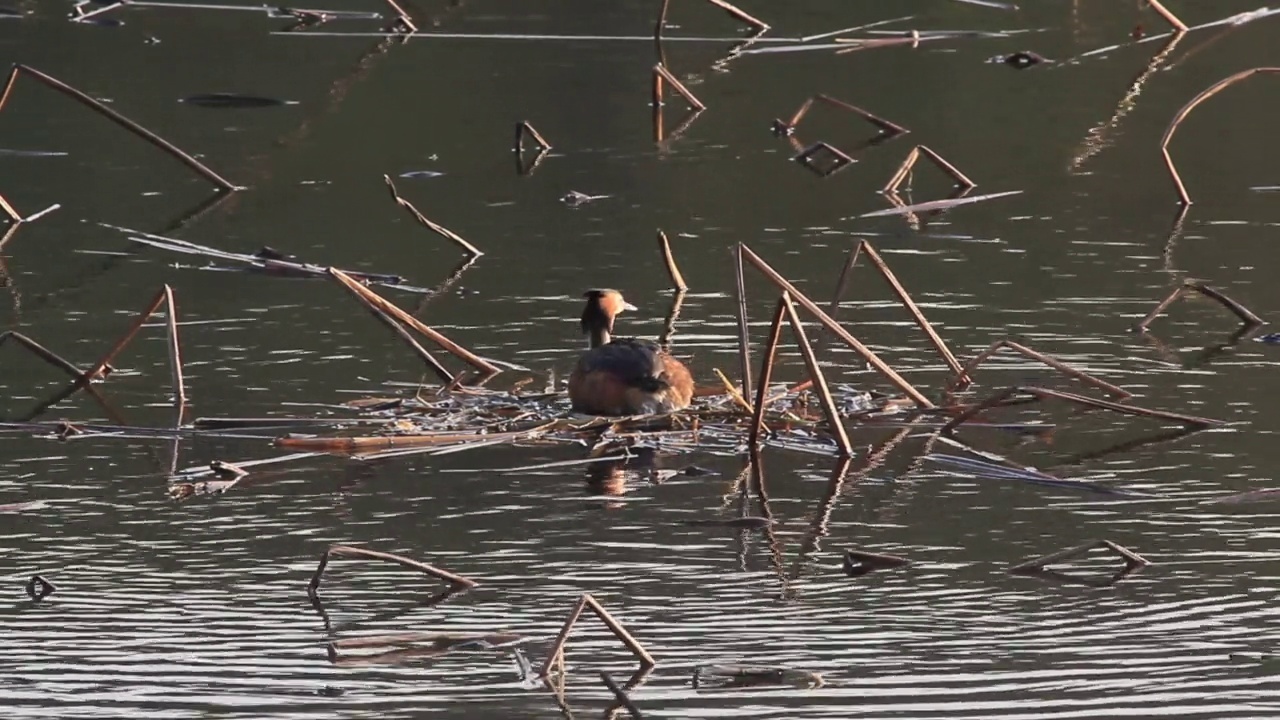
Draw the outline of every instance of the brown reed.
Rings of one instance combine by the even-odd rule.
[[[1018,574],[1041,572],[1049,565],[1065,560],[1081,557],[1096,549],[1105,549],[1123,559],[1128,570],[1151,565],[1152,563],[1136,553],[1118,544],[1106,539],[1099,539],[1088,542],[1021,563],[1008,569],[1008,572]]]
[[[1189,27],[1170,11],[1158,0],[1146,0],[1146,3],[1154,10],[1170,25],[1180,34],[1188,31]]]
[[[439,345],[452,354],[482,373],[497,373],[501,369],[488,361],[472,353],[435,330],[427,326],[373,291],[352,279],[350,275],[336,268],[329,268],[328,273],[349,289],[360,295],[364,299],[399,322],[410,327]]]
[[[738,247],[744,259],[753,265],[780,290],[788,293],[827,328],[859,354],[919,406],[926,408],[934,407],[933,403],[861,342],[832,319],[811,300],[745,245],[740,243]]]
[[[76,100],[169,154],[224,191],[234,191],[240,188],[222,177],[194,158],[146,128],[71,86],[38,70],[24,64],[14,64],[3,89],[0,93],[0,111],[8,100],[19,76],[23,75],[39,81],[43,84]]]
[[[784,292],[780,299],[812,381],[814,391],[817,395],[840,452],[840,457],[852,457],[854,452],[842,421],[829,390],[825,377],[813,351],[790,296]]]
[[[516,127],[514,151],[518,153],[524,152],[524,141],[526,136],[532,138],[539,149],[539,154],[548,151],[553,147],[528,121],[521,121]]]
[[[897,296],[902,305],[906,308],[918,325],[926,334],[950,369],[957,375],[967,378],[961,366],[946,344],[923,314],[903,285],[898,280],[875,248],[866,239],[859,242],[859,248],[865,251],[868,258]],[[856,261],[856,254],[852,260]]]
[[[111,368],[110,363],[134,338],[143,326],[161,307],[165,302],[168,293],[167,288],[162,288],[142,312],[137,315],[129,328],[97,362],[82,376],[81,381],[86,384],[91,381],[105,375]]]
[[[706,0],[711,3],[723,9],[732,16],[751,26],[759,33],[763,32],[770,29],[770,25],[748,14],[725,0]]]
[[[630,713],[632,717],[638,720],[642,719],[642,714],[627,694],[624,689],[617,684],[606,671],[601,671],[599,674],[606,687],[614,694],[616,701]]]
[[[477,586],[476,581],[427,564],[398,555],[356,547],[340,545],[331,545],[322,555],[319,564],[308,585],[308,592],[314,594],[318,591],[324,574],[331,558],[336,557],[386,561],[421,572],[427,575],[449,583],[455,591]]]
[[[797,155],[793,156],[792,160],[796,161],[817,174],[824,177],[828,176],[856,162],[854,158],[841,150],[823,141],[818,141],[801,150]],[[825,166],[818,165],[815,158],[820,154],[831,159]]]
[[[802,119],[806,116],[816,102],[820,102],[828,106],[850,112],[877,127],[883,132],[890,135],[897,135],[910,132],[908,129],[854,105],[825,94],[818,94],[806,99],[788,121],[775,120],[775,128],[787,134],[793,133]]]
[[[1151,323],[1172,304],[1187,293],[1192,291],[1197,292],[1217,302],[1237,316],[1246,327],[1255,327],[1265,322],[1246,307],[1217,290],[1200,282],[1188,280],[1178,287],[1155,307],[1140,321],[1131,329],[1135,332],[1146,332]]]
[[[3,210],[9,217],[15,225],[23,222],[23,216],[5,199],[3,195],[0,195],[0,210]]]
[[[167,341],[173,387],[175,395],[175,405],[181,407],[185,405],[187,400],[183,370],[183,366],[177,319],[177,310],[173,292],[171,287],[165,283],[163,287],[164,299],[166,309]]]
[[[668,83],[696,110],[705,110],[706,106],[661,63],[654,65],[653,74]],[[662,87],[660,81],[655,80],[654,87],[655,100],[657,104],[662,105]]]
[[[761,358],[761,363],[748,439],[748,447],[755,448],[759,446],[766,403],[766,395],[772,376],[772,372],[786,307],[783,294],[778,301],[770,326],[768,337]]]
[[[1175,166],[1168,147],[1175,132],[1191,111],[1201,103],[1230,86],[1257,74],[1280,73],[1280,67],[1256,67],[1230,75],[1212,85],[1194,97],[1175,114],[1161,139],[1160,148],[1168,171],[1174,183],[1183,205],[1190,205],[1192,201]],[[1153,8],[1157,4],[1152,2]]]
[[[743,251],[744,246],[740,244],[733,254],[735,278],[735,288],[737,303],[738,343],[740,369],[741,391],[742,396],[751,396],[752,382],[747,301],[745,286]]]
[[[656,661],[622,624],[618,621],[597,601],[590,594],[584,593],[578,600],[562,627],[540,672],[540,677],[546,678],[550,676],[554,667],[559,664],[563,675],[563,653],[571,631],[579,619],[584,609],[589,608],[608,628],[638,659],[642,669],[650,668],[656,665]]]
[[[918,145],[912,149],[894,174],[882,189],[882,193],[895,193],[922,155],[954,180],[958,186],[969,188],[976,187],[976,184],[940,155],[926,146]]]
[[[1053,368],[1060,373],[1122,400],[1133,395],[1128,391],[1068,365],[1052,357],[1036,351],[1019,343],[1006,339],[994,343],[967,363],[960,371],[954,374],[947,389],[952,390],[966,385],[973,381],[967,380],[977,368],[1002,349],[1008,349]]]
[[[677,265],[672,252],[669,240],[665,232],[660,229],[657,232],[660,250],[666,269],[674,289],[682,293],[687,291],[688,287]]]
[[[27,336],[16,331],[6,331],[0,334],[0,347],[8,340],[12,340],[49,364],[63,371],[77,381],[85,376],[85,372],[67,360],[46,348]]]
[[[418,29],[408,12],[397,3],[396,0],[385,0],[388,4],[397,14],[399,22],[403,24],[411,33],[417,32]]]
[[[388,188],[393,200],[404,209],[421,224],[435,233],[452,241],[471,255],[476,257],[485,254],[466,240],[447,228],[434,222],[427,218],[408,201],[401,197],[389,175],[384,174],[384,181]]]
[[[362,304],[368,309],[375,318],[394,332],[436,375],[443,383],[448,384],[454,382],[455,378],[439,361],[410,334],[407,329],[359,291],[360,284],[353,281],[349,284],[337,276],[331,267],[330,274]]]

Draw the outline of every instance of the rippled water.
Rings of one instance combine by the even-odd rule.
[[[657,469],[709,468],[707,477],[587,464],[503,471],[582,457],[579,449],[517,446],[370,461],[320,457],[260,468],[224,495],[170,499],[171,469],[276,456],[269,432],[234,437],[54,439],[0,431],[0,504],[45,501],[0,515],[0,694],[7,717],[552,717],[608,714],[612,699],[597,673],[629,679],[636,661],[591,617],[574,630],[563,696],[525,679],[509,650],[472,650],[383,664],[327,655],[330,641],[408,632],[520,633],[526,658],[539,668],[575,599],[587,591],[626,624],[659,662],[630,692],[648,717],[951,718],[1267,717],[1276,715],[1276,501],[1212,502],[1240,492],[1273,488],[1275,347],[1232,337],[1233,319],[1207,301],[1182,301],[1144,337],[1127,329],[1185,277],[1209,282],[1268,318],[1280,310],[1268,258],[1275,258],[1274,161],[1267,146],[1277,97],[1266,76],[1219,94],[1186,121],[1172,148],[1196,203],[1181,220],[1157,148],[1168,118],[1197,92],[1230,73],[1268,63],[1276,19],[1188,34],[1153,67],[1165,41],[1127,43],[1135,24],[1159,33],[1159,19],[1128,4],[1045,2],[1013,12],[958,2],[742,4],[786,39],[912,15],[883,29],[1006,31],[833,56],[830,50],[727,56],[738,26],[702,3],[673,3],[670,34],[727,39],[665,44],[666,62],[710,106],[678,139],[655,145],[648,99],[653,44],[630,40],[485,39],[485,34],[645,36],[657,3],[420,2],[410,8],[424,30],[462,35],[385,44],[374,37],[301,37],[263,13],[140,7],[113,12],[118,28],[67,22],[70,3],[9,0],[26,17],[0,23],[4,55],[71,83],[176,142],[249,190],[208,207],[209,189],[168,158],[28,79],[20,79],[0,118],[0,193],[26,214],[58,202],[63,207],[17,231],[3,249],[5,323],[85,366],[99,356],[163,282],[178,292],[193,417],[329,415],[354,397],[399,395],[422,377],[415,359],[341,291],[326,283],[210,271],[204,259],[136,247],[104,222],[244,253],[268,245],[312,262],[405,275],[413,286],[436,288],[459,266],[455,248],[424,232],[387,200],[383,173],[424,212],[487,251],[438,295],[384,292],[433,326],[486,355],[529,368],[500,375],[493,387],[564,376],[581,345],[575,318],[582,288],[615,285],[643,310],[624,319],[626,333],[659,335],[670,300],[653,230],[665,229],[690,285],[673,344],[704,385],[738,369],[730,249],[743,241],[823,303],[854,240],[870,238],[962,359],[1009,335],[1136,393],[1131,403],[1224,420],[1226,426],[1180,437],[1166,424],[1049,404],[993,414],[1002,421],[1052,423],[1051,433],[961,429],[961,440],[1056,475],[1129,492],[1121,495],[978,476],[923,456],[964,453],[932,439],[935,426],[852,428],[859,455],[843,476],[832,458],[768,447],[762,457],[772,532],[693,523],[763,511],[738,495],[747,459],[706,453],[657,457]],[[911,134],[857,153],[858,164],[824,179],[804,171],[768,125],[822,91],[910,127]],[[947,382],[942,364],[879,279],[861,263],[839,312],[846,326],[934,397]],[[916,142],[938,150],[990,192],[1024,192],[921,219],[860,216],[889,206],[877,191]],[[172,425],[165,344],[160,324],[148,325],[99,389],[120,422],[156,428]],[[1155,563],[1109,588],[1008,574],[1011,565],[1095,538],[1112,539]],[[333,559],[315,604],[305,586],[329,543],[359,545],[420,559],[478,579],[479,587],[431,605],[436,583],[383,563]],[[64,387],[57,373],[8,346],[0,350],[0,413],[18,419]],[[823,686],[695,687],[694,667],[711,663],[774,666],[821,673]],[[1078,389],[1034,363],[1003,355],[976,373],[978,396],[1013,383]],[[873,130],[822,106],[800,126],[799,139],[853,149]],[[517,175],[509,151],[512,125],[527,118],[556,146],[532,174]],[[852,352],[826,338],[820,351],[834,383],[889,390]],[[849,578],[841,567],[848,547],[910,557],[911,566]],[[180,99],[229,92],[297,102],[253,109],[201,108]],[[108,423],[109,413],[81,393],[37,417]],[[1174,7],[1191,26],[1255,8],[1239,1]],[[927,168],[916,173],[909,203],[946,197],[946,183]],[[1060,62],[1020,71],[985,60],[1026,48]],[[774,300],[755,275],[748,282],[757,340]],[[59,586],[44,602],[29,602],[22,588],[34,572]],[[784,347],[776,378],[795,382],[805,373],[798,355]],[[373,33],[377,21],[333,20],[321,32]],[[1115,566],[1090,558],[1076,574],[1103,578]],[[573,208],[558,200],[570,191],[609,196]],[[684,105],[669,101],[665,127],[678,125]],[[1117,42],[1128,45],[1072,63],[1064,61]],[[345,10],[386,12],[372,1]]]

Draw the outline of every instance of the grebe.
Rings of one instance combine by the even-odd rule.
[[[611,339],[615,316],[624,310],[636,310],[635,306],[626,302],[617,290],[599,289],[583,293],[587,301],[581,320],[581,328],[588,338],[588,351],[581,356],[569,379],[568,390],[573,409],[583,413],[614,416],[664,413],[682,409],[689,405],[693,392],[693,380],[687,368],[653,342],[632,338]]]

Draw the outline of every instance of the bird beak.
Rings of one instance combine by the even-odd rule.
[[[637,311],[640,309],[633,304],[624,301],[621,310]]]

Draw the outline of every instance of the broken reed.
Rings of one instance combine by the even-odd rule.
[[[659,248],[669,277],[675,290],[682,293],[687,291],[688,287],[677,265],[672,252],[669,240],[665,232],[660,229],[656,232],[659,243]]]
[[[1237,316],[1248,329],[1264,324],[1263,320],[1247,308],[1219,291],[1198,281],[1187,280],[1163,300],[1131,329],[1135,332],[1146,332],[1153,321],[1171,305],[1180,298],[1190,292],[1196,292],[1215,301]]]
[[[340,545],[332,545],[325,550],[321,557],[317,568],[308,585],[308,592],[313,595],[317,593],[331,558],[338,557],[385,561],[418,571],[424,574],[449,583],[451,592],[475,587],[478,583],[471,579],[403,556],[356,547]]]
[[[973,188],[977,185],[953,165],[936,152],[924,145],[916,145],[910,152],[880,192],[887,194],[894,194],[911,171],[922,155],[929,160],[937,167],[952,178],[958,186],[965,188]]]
[[[524,152],[524,143],[526,136],[532,138],[538,148],[538,153],[543,153],[550,150],[552,147],[538,131],[527,121],[522,121],[517,124],[515,133],[514,150],[517,154]]]
[[[946,390],[950,391],[966,386],[972,382],[971,375],[979,367],[1002,349],[1008,349],[1026,357],[1044,364],[1065,375],[1120,399],[1132,396],[1128,391],[1068,365],[1056,359],[1013,341],[1006,339],[994,343],[971,360],[953,376]]]
[[[435,233],[452,241],[473,257],[478,257],[485,254],[466,240],[447,228],[434,222],[426,217],[414,206],[408,201],[401,197],[389,175],[384,174],[384,181],[393,200],[422,225]]]
[[[852,348],[878,371],[922,408],[934,408],[933,403],[861,342],[831,318],[817,305],[745,245],[740,243],[738,249],[743,259],[751,264],[781,291],[785,291],[830,331]]]
[[[371,309],[375,308],[397,322],[406,325],[435,342],[449,352],[484,374],[496,374],[501,370],[496,366],[459,345],[435,330],[417,320],[406,312],[360,283],[354,280],[346,273],[336,268],[328,268],[327,272],[355,296],[367,307]]]
[[[663,102],[663,81],[668,83],[697,111],[705,110],[706,106],[660,62],[653,67],[654,81],[654,106],[662,106]]]
[[[1197,95],[1175,114],[1161,139],[1160,148],[1167,169],[1174,183],[1182,205],[1191,205],[1192,201],[1179,174],[1169,151],[1169,145],[1177,129],[1191,111],[1206,100],[1232,85],[1258,74],[1280,73],[1280,67],[1256,67],[1229,76],[1219,81]],[[1158,7],[1157,3],[1152,2],[1153,7]]]
[[[785,121],[778,119],[774,121],[775,131],[785,134],[792,134],[797,128],[801,120],[805,117],[816,102],[852,113],[878,128],[887,135],[896,135],[908,133],[908,129],[856,106],[825,94],[818,94],[806,99],[790,119]]]
[[[563,675],[564,667],[564,650],[571,632],[584,610],[589,608],[628,649],[636,656],[642,670],[654,667],[657,663],[647,651],[630,633],[622,624],[618,621],[590,594],[584,593],[580,597],[564,623],[541,669],[540,676],[544,678],[549,677],[558,665]]]
[[[46,86],[70,97],[109,119],[167,153],[224,191],[234,191],[240,188],[216,173],[190,155],[139,124],[71,86],[38,70],[24,64],[14,64],[3,89],[0,93],[0,111],[4,108],[20,75],[24,75],[40,82]]]

